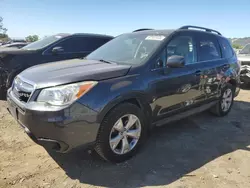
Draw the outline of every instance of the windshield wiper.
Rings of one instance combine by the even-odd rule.
[[[116,64],[116,63],[102,59],[99,59],[98,61],[110,64]]]
[[[85,57],[81,57],[78,59],[86,59],[86,55]]]

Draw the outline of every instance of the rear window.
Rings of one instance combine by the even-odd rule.
[[[220,40],[223,56],[226,58],[231,58],[234,54],[234,52],[228,40],[223,38],[220,38]]]

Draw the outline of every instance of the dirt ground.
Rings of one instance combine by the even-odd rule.
[[[42,147],[33,143],[9,114],[6,110],[6,102],[0,101],[0,187],[6,188],[11,187],[15,188],[20,187],[41,187],[60,188],[65,187],[69,188],[78,187],[145,187],[206,188],[227,188],[236,187],[245,188],[250,187],[250,96],[250,90],[241,90],[240,94],[236,99],[232,110],[229,116],[222,118],[215,118],[208,113],[204,113],[156,129],[138,155],[129,161],[118,165],[110,164],[99,160],[95,155],[80,151],[68,154],[61,154],[49,153]]]

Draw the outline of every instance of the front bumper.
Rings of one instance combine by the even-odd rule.
[[[31,105],[22,103],[13,96],[11,90],[8,90],[7,94],[8,108],[9,112],[24,129],[27,134],[29,135],[32,140],[46,148],[65,153],[69,151],[74,148],[86,146],[95,142],[97,134],[99,129],[99,125],[96,121],[97,117],[97,112],[90,109],[82,104],[77,102],[66,108],[58,110],[46,110],[38,105],[40,104],[34,105],[36,104]]]

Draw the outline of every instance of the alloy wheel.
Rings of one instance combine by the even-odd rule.
[[[110,146],[113,152],[119,155],[122,155],[127,153],[133,149],[135,147],[139,140],[141,135],[141,125],[140,121],[138,117],[132,114],[127,114],[118,119],[118,120],[114,125],[110,132],[109,141]]]
[[[228,89],[225,90],[223,94],[221,104],[221,108],[223,112],[227,112],[230,108],[232,104],[232,100],[233,96],[232,94],[232,90],[228,88]]]

